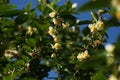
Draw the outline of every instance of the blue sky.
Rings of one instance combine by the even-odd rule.
[[[107,32],[109,36],[108,43],[114,43],[116,40],[118,36],[119,34],[120,36],[120,27],[114,27],[109,29],[108,28]],[[26,7],[26,6],[30,1],[32,3],[32,7],[35,7],[37,3],[37,1],[35,0],[10,0],[10,3],[15,4],[16,4],[18,9],[24,9],[22,8]],[[85,13],[81,13],[78,15],[76,16],[81,20],[86,20],[91,18],[90,12],[83,12]],[[72,0],[73,3],[78,3],[78,6],[80,6],[89,0]],[[49,76],[58,76],[52,71],[51,71]],[[63,4],[66,0],[61,0],[59,4]],[[49,79],[44,79],[47,80]],[[52,80],[52,79],[51,78],[51,80]]]

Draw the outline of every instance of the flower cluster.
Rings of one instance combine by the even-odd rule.
[[[60,41],[60,37],[56,34],[58,34],[58,32],[56,28],[58,27],[51,27],[50,25],[48,32],[49,35],[52,36],[54,43],[54,45],[52,45],[52,48],[56,50],[60,49],[61,47]],[[59,17],[56,12],[52,12],[50,13],[49,14],[50,18],[52,18],[52,23],[53,21],[54,26],[62,26],[63,28],[64,29],[68,28],[70,26],[69,22],[66,22],[61,19],[63,18],[59,18]]]
[[[96,32],[102,30],[104,26],[104,23],[101,21],[97,21],[96,23],[90,24],[88,26],[91,32]]]
[[[82,52],[77,55],[77,59],[80,61],[82,61],[90,57],[90,55],[89,55],[87,50],[83,52]]]

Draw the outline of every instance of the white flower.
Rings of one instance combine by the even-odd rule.
[[[61,19],[59,18],[53,18],[53,23],[56,25],[60,25],[61,23]]]
[[[105,49],[109,54],[110,52],[110,54],[114,52],[115,48],[115,45],[111,44],[107,44],[105,47]]]
[[[74,25],[72,28],[72,32],[76,32],[76,29]]]
[[[53,37],[54,38],[57,31],[52,27],[49,27],[49,32],[48,30],[49,35]]]
[[[24,14],[28,15],[27,11],[26,13],[25,11]]]
[[[96,26],[97,30],[102,30],[104,26],[104,23],[101,21],[97,21]]]
[[[112,76],[111,74],[108,80],[118,80],[116,76],[112,74]]]
[[[11,53],[11,50],[5,50],[4,56],[7,57],[11,58],[11,57],[15,56]]]
[[[88,26],[91,32],[96,32],[97,30],[96,24],[95,23],[93,24],[89,24]]]
[[[67,28],[71,25],[67,22],[66,23],[62,23],[63,29]]]
[[[41,2],[43,0],[38,0],[38,2]]]
[[[60,38],[56,36],[54,38],[54,42],[59,42],[60,40]]]
[[[72,8],[76,8],[77,7],[77,3],[73,3],[72,6]]]
[[[89,52],[87,50],[83,52],[78,54],[77,57],[77,58],[79,61],[83,61],[85,59],[89,58],[91,56],[87,53]]]
[[[116,7],[116,6],[120,5],[120,1],[118,0],[111,0],[111,3],[112,7]]]
[[[54,18],[56,14],[55,12],[52,12],[48,15],[52,18]]]
[[[33,29],[30,25],[27,29],[28,29],[27,34],[32,35],[33,33]]]
[[[76,21],[77,25],[80,21],[78,18]]]

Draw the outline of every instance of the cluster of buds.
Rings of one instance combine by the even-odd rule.
[[[60,38],[57,36],[56,35],[57,32],[56,29],[52,28],[54,27],[49,27],[49,31],[48,32],[50,36],[52,36],[55,43],[56,44],[52,45],[52,48],[57,50],[61,47],[59,41],[60,43]]]
[[[88,26],[91,32],[96,32],[102,30],[104,26],[104,23],[101,21],[97,21],[96,23],[90,24]]]
[[[82,61],[90,57],[90,55],[89,55],[87,50],[83,52],[82,52],[77,55],[77,59],[80,61]]]
[[[57,15],[56,12],[52,12],[48,14],[50,15],[49,16],[52,18],[52,22],[53,22],[55,26],[62,26],[64,30],[65,29],[68,28],[70,26],[69,22],[63,22],[62,18],[60,18],[57,16],[55,15]]]
[[[16,50],[5,50],[4,56],[10,58],[18,56],[18,51]]]
[[[27,29],[27,34],[32,35],[34,31],[35,32],[37,29],[34,27],[33,29],[30,25]]]

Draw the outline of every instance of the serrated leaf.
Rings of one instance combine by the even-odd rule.
[[[95,9],[102,8],[106,7],[109,3],[110,1],[109,0],[105,0],[101,1],[102,0],[93,0],[95,1],[91,0],[81,6],[78,10],[80,12],[88,11],[91,10]]]

